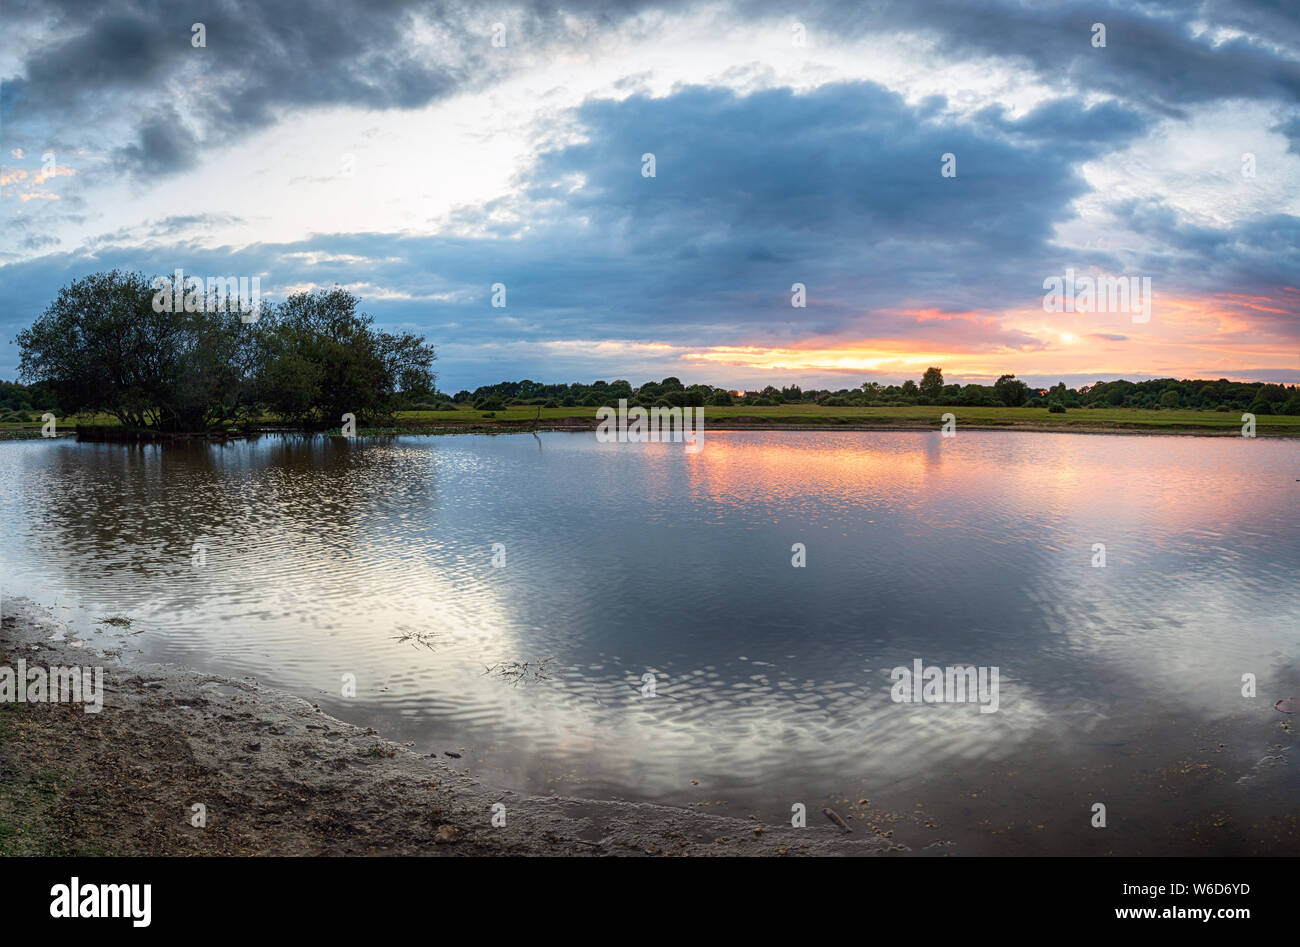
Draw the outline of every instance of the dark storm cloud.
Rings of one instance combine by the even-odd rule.
[[[92,6],[73,0],[33,3],[0,3],[0,21],[26,25],[49,22],[54,39],[28,52],[18,74],[6,78],[0,117],[28,131],[43,122],[82,127],[97,114],[141,114],[134,139],[120,154],[137,172],[159,174],[186,168],[198,144],[184,125],[160,125],[162,81],[196,69],[203,81],[189,84],[187,108],[214,143],[273,122],[284,109],[336,105],[378,109],[413,109],[465,89],[480,87],[514,66],[515,57],[490,48],[485,31],[490,17],[474,4],[367,0],[331,0],[266,4],[243,0],[197,8],[156,0],[113,0]],[[1190,10],[1183,4],[1148,3],[1136,9],[1094,2],[1040,4],[1015,0],[936,0],[927,4],[825,0],[801,6],[797,16],[812,29],[837,37],[900,34],[930,37],[945,60],[999,57],[1036,73],[1048,84],[1111,94],[1168,115],[1193,104],[1216,99],[1259,98],[1294,104],[1300,101],[1300,7],[1294,4],[1206,2]],[[652,29],[628,18],[645,11],[686,9],[680,2],[577,2],[535,2],[514,8],[523,24],[510,38],[516,49],[574,46],[586,41],[568,33],[564,15],[575,14],[603,29]],[[788,5],[771,0],[739,0],[719,21],[793,17]],[[417,15],[448,37],[444,56],[412,52],[411,31]],[[1224,40],[1192,31],[1196,18],[1249,34]],[[191,23],[198,21],[207,27],[207,49],[191,48]],[[1090,26],[1097,21],[1107,25],[1107,48],[1092,48]],[[1092,116],[1097,132],[1113,134],[1102,115]]]
[[[186,168],[200,143],[182,123],[164,124],[158,112],[173,107],[162,84],[196,69],[203,81],[187,83],[187,108],[198,126],[211,130],[203,143],[216,143],[274,122],[288,108],[346,106],[378,110],[418,108],[457,92],[482,86],[518,63],[511,51],[490,47],[491,11],[471,2],[442,3],[419,0],[321,0],[263,3],[252,0],[229,0],[217,6],[182,6],[168,0],[117,0],[91,5],[75,0],[28,3],[6,1],[0,4],[0,23],[51,23],[53,40],[27,53],[19,74],[5,78],[0,117],[24,131],[50,124],[83,125],[94,116],[126,110],[146,113],[136,132],[136,141],[118,153],[128,167],[143,174],[164,174]],[[599,24],[613,26],[639,6],[583,1],[568,4],[536,3],[511,11],[523,20],[508,36],[511,50],[539,49],[567,34],[564,15],[576,12]],[[417,21],[425,21],[446,38],[442,55],[417,51],[412,41]],[[206,27],[206,48],[192,47],[192,24]]]
[[[203,81],[187,84],[187,111],[217,141],[272,123],[283,108],[340,105],[377,109],[417,108],[492,74],[496,67],[487,62],[488,36],[468,34],[470,6],[374,1],[350,2],[275,3],[229,2],[216,7],[197,8],[147,0],[123,0],[95,7],[77,3],[7,6],[0,19],[51,19],[56,39],[28,53],[20,75],[6,79],[5,120],[25,129],[66,119],[72,124],[110,108],[144,112],[134,143],[120,153],[135,170],[152,175],[187,168],[199,143],[185,126],[165,113],[175,105],[161,83],[197,71]],[[445,61],[414,54],[410,38],[414,14],[426,15],[453,36]],[[206,27],[206,49],[191,46],[191,26],[198,21]]]
[[[1151,126],[1151,117],[1112,101],[1086,107],[1077,98],[1059,98],[1039,105],[1019,119],[1009,120],[1000,106],[983,110],[975,116],[975,121],[1028,140],[1063,145],[1096,153],[1107,151],[1144,133]]]
[[[112,87],[138,86],[156,79],[169,59],[170,38],[159,22],[138,16],[106,14],[94,20],[84,19],[85,32],[77,32],[28,60],[25,77],[31,89],[38,90],[44,101],[52,105],[66,104],[74,100],[81,91]]]
[[[1249,286],[1252,293],[1274,295],[1296,286],[1300,265],[1300,218],[1286,214],[1273,214],[1243,222],[1227,230],[1186,221],[1159,197],[1118,203],[1115,207],[1116,218],[1129,229],[1140,233],[1160,249],[1147,254],[1140,265],[1161,271],[1178,272],[1185,291],[1211,292],[1224,286]],[[1276,315],[1282,329],[1292,336],[1300,336],[1300,321],[1293,312]],[[1265,320],[1275,317],[1260,315]]]
[[[665,307],[660,322],[700,321],[711,309],[717,318],[744,318],[750,325],[790,320],[789,292],[792,281],[809,285],[810,307],[801,317],[813,331],[831,331],[875,308],[930,304],[967,309],[1022,301],[1039,290],[1054,226],[1088,187],[1073,165],[1093,152],[1103,123],[1111,140],[1142,132],[1144,120],[1117,107],[1088,111],[1076,100],[1060,104],[1065,120],[1049,140],[999,133],[986,124],[944,119],[925,121],[897,95],[873,83],[844,83],[797,95],[783,89],[739,96],[724,90],[691,88],[663,100],[637,96],[620,102],[590,102],[579,111],[590,141],[543,157],[529,178],[532,198],[557,201],[576,234],[591,229],[605,237],[584,249],[611,266],[625,256],[640,264],[624,276],[644,295],[661,294],[669,272],[683,301]],[[562,260],[557,265],[564,294],[585,306],[598,305],[606,280],[578,273]],[[656,178],[641,177],[641,154],[655,154]],[[943,154],[955,155],[957,177],[940,176]],[[1045,116],[1029,116],[1025,130],[1045,126]],[[568,193],[577,174],[587,182],[580,191]]]
[[[922,3],[832,1],[816,4],[798,17],[847,36],[891,31],[935,39],[942,59],[997,57],[1019,62],[1049,83],[1067,81],[1081,89],[1108,93],[1174,114],[1193,104],[1221,99],[1258,98],[1296,104],[1300,96],[1300,4],[1217,0],[1192,5],[1180,2],[1123,3],[1016,0],[934,0]],[[1214,27],[1229,26],[1249,36],[1220,40],[1210,32],[1197,35],[1192,26],[1197,20]],[[754,0],[744,8],[786,15],[789,9],[782,3]],[[1106,28],[1106,48],[1092,47],[1092,24],[1101,22]]]
[[[172,109],[166,109],[142,126],[136,143],[120,149],[116,153],[119,163],[139,173],[147,175],[168,174],[189,169],[198,163],[198,147],[192,136],[181,126],[179,115]]]

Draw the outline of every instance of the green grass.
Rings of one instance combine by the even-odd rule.
[[[61,837],[51,828],[49,817],[65,804],[65,795],[77,782],[74,772],[52,767],[46,767],[27,776],[26,782],[11,780],[2,787],[10,804],[9,822],[0,817],[0,856],[98,856],[110,853],[96,843],[72,843]]]
[[[30,770],[18,766],[0,766],[0,856],[104,856],[113,852],[96,843],[72,842],[61,836],[51,819],[67,805],[67,794],[79,784],[78,774],[73,770],[50,765]],[[23,714],[15,704],[0,704],[0,746],[15,744],[20,736],[15,724]]]
[[[953,412],[958,422],[992,426],[1012,426],[1027,425],[1058,428],[1109,426],[1134,429],[1241,430],[1241,412],[1181,410],[1146,410],[1126,408],[1073,408],[1062,414],[1050,414],[1046,408],[935,406],[830,407],[801,403],[776,406],[705,407],[705,425],[740,418],[758,418],[774,425],[832,425],[941,424],[941,414]],[[488,416],[465,405],[455,411],[411,411],[398,413],[398,424],[431,426],[490,425],[500,422],[555,421],[568,418],[595,419],[596,407],[542,408],[539,415],[537,406],[512,406]],[[1256,415],[1258,431],[1300,434],[1300,416]]]
[[[1072,408],[1063,414],[1050,414],[1046,408],[935,406],[831,407],[805,403],[770,406],[705,407],[705,423],[715,425],[739,418],[756,419],[775,425],[939,425],[941,414],[952,412],[960,423],[997,427],[1034,426],[1065,430],[1083,427],[1111,427],[1134,430],[1240,431],[1242,411],[1148,410],[1125,408]],[[522,405],[485,413],[463,404],[454,411],[419,410],[399,412],[392,427],[359,429],[359,433],[400,433],[416,428],[509,428],[536,420],[552,423],[566,419],[594,421],[597,408],[584,406],[550,408]],[[1258,432],[1300,435],[1300,416],[1256,415]],[[0,438],[39,436],[40,422],[0,424]],[[118,422],[108,415],[73,417],[59,423],[65,430],[77,423],[113,426]]]
[[[0,440],[13,440],[40,437],[44,422],[37,420],[24,422],[0,422]],[[88,415],[70,416],[57,420],[57,429],[62,433],[70,433],[77,424],[90,424],[117,425],[117,419],[103,414]]]

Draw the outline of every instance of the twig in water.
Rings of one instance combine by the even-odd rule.
[[[410,631],[393,636],[393,640],[402,643],[411,643],[416,646],[422,646],[430,650],[434,650],[433,642],[438,636],[436,632],[424,631]]]
[[[547,665],[555,658],[549,657],[536,663],[528,662],[504,662],[485,668],[485,675],[492,674],[511,683],[511,686],[517,686],[521,681],[525,683],[536,683],[546,679]]]

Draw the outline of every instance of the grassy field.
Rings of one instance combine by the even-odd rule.
[[[705,424],[716,429],[728,428],[869,426],[911,428],[940,425],[942,413],[954,413],[958,424],[966,427],[1092,431],[1103,430],[1164,431],[1194,433],[1240,433],[1241,411],[1149,410],[1122,408],[1073,408],[1064,413],[1050,413],[1044,408],[934,406],[826,407],[803,403],[763,407],[705,407]],[[400,411],[393,427],[382,429],[395,432],[416,429],[500,428],[506,430],[538,422],[543,426],[580,425],[595,423],[595,407],[541,408],[534,406],[513,406],[494,412],[480,412],[467,405],[452,411]],[[1256,415],[1257,434],[1300,436],[1300,416]],[[0,424],[0,439],[40,436],[41,422]],[[106,415],[72,417],[59,421],[60,429],[69,430],[77,424],[114,425],[116,420]]]
[[[1178,410],[1146,410],[1119,408],[1073,409],[1055,415],[1042,408],[910,406],[874,407],[824,407],[813,404],[791,404],[767,407],[705,407],[705,426],[786,427],[807,426],[940,426],[942,413],[952,412],[960,425],[987,427],[1028,427],[1058,430],[1108,428],[1139,430],[1183,430],[1191,432],[1241,432],[1241,412]],[[522,423],[539,419],[543,424],[570,418],[594,420],[596,408],[542,408],[539,415],[537,406],[515,406],[488,415],[465,406],[454,412],[417,411],[403,412],[398,416],[399,424],[447,426],[466,424]],[[1262,434],[1300,434],[1300,416],[1256,415],[1257,431]]]

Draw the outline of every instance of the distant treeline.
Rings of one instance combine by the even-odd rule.
[[[626,380],[563,384],[543,384],[529,380],[505,382],[457,392],[450,401],[493,411],[511,405],[542,405],[548,407],[595,407],[626,398],[630,406],[770,406],[793,403],[833,406],[887,406],[910,405],[1037,407],[1042,408],[1130,407],[1148,409],[1190,409],[1300,415],[1300,389],[1292,386],[1222,380],[1157,379],[1139,382],[1123,381],[1099,382],[1072,390],[1062,382],[1049,389],[1036,389],[1008,374],[1001,377],[992,385],[945,384],[939,368],[929,368],[919,381],[905,380],[900,386],[868,382],[854,389],[803,389],[797,385],[779,388],[771,386],[738,394],[729,389],[705,384],[684,385],[676,376],[634,387]]]
[[[0,381],[0,422],[17,422],[38,420],[41,413],[48,411],[59,412],[59,405],[49,386],[44,384],[24,385],[16,382]]]
[[[48,410],[58,414],[107,413],[129,428],[170,432],[198,432],[256,422],[268,414],[294,426],[332,427],[348,412],[361,424],[385,420],[417,399],[434,397],[433,348],[418,336],[377,331],[370,316],[357,312],[358,298],[341,288],[293,294],[280,304],[245,313],[205,294],[200,281],[160,294],[160,282],[142,274],[113,271],[94,274],[66,285],[33,325],[19,333],[21,384],[5,384],[1,390],[10,421],[18,414]]]

